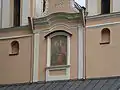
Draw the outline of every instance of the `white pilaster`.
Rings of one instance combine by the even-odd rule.
[[[99,14],[98,13],[98,5],[97,4],[99,0],[88,0],[88,6],[87,4],[88,9],[87,7],[89,13],[87,14],[90,16]]]
[[[23,5],[22,10],[22,25],[27,25],[28,23],[28,16],[30,16],[30,0],[23,0],[22,7]]]
[[[78,29],[78,78],[81,79],[84,77],[84,33],[83,32],[84,30],[82,26],[79,26]]]
[[[71,54],[70,47],[71,43],[70,38],[70,36],[67,36],[67,65],[70,65],[70,52]],[[67,80],[68,79],[70,79],[70,67],[66,69]]]
[[[40,36],[39,33],[35,33],[34,36],[34,63],[33,76],[33,82],[37,82],[38,80],[38,71],[39,65],[38,67],[39,63],[39,47],[40,39],[39,41]]]
[[[36,10],[35,9],[36,13],[35,11],[35,17],[41,17],[42,13],[43,5],[43,0],[36,0],[36,8],[35,6]]]
[[[3,0],[2,3],[2,28],[8,28],[10,25],[10,0]]]
[[[120,12],[120,0],[112,0],[113,2],[113,12]]]

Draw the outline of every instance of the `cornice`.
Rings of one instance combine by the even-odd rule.
[[[80,13],[71,13],[57,12],[59,13],[54,13],[49,15],[45,17],[33,19],[34,25],[48,25],[49,23],[50,22],[54,20],[82,20],[82,14]]]
[[[112,12],[114,13],[105,14],[101,14],[97,15],[89,16],[86,17],[87,20],[92,20],[97,19],[110,18],[119,17],[120,16],[120,12]]]
[[[0,28],[0,32],[6,31],[10,31],[13,30],[11,31],[16,30],[14,31],[19,30],[30,30],[29,26],[27,25],[24,26],[14,27],[2,28]]]

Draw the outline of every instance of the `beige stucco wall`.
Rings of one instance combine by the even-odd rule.
[[[119,27],[120,29],[120,23],[116,23],[115,25],[115,22],[119,22],[119,20],[120,18],[114,17],[115,18],[108,17],[110,18],[105,17],[107,18],[103,17],[105,18],[99,18],[88,20],[89,23],[87,23],[86,36],[86,77],[89,78],[102,77],[119,76],[120,74],[119,69],[120,67],[119,62],[120,64],[120,59],[119,61],[120,55],[119,56],[120,51],[120,44],[119,40],[120,36],[119,34],[120,32]],[[101,41],[101,30],[104,28],[109,28],[111,32],[110,35],[110,44],[106,44],[100,45]],[[97,26],[92,26],[92,25],[96,25]],[[104,25],[107,24],[109,25]],[[112,24],[109,24],[110,23]]]
[[[77,36],[78,38],[77,33],[78,33],[77,30],[77,26],[76,22],[72,21],[73,22],[69,21],[69,22],[66,20],[62,21],[64,20],[57,21],[57,20],[53,22],[52,23],[51,25],[47,27],[48,26],[36,26],[36,30],[40,33],[40,43],[39,58],[39,68],[38,72],[39,72],[38,74],[40,82],[41,80],[45,80],[46,76],[46,72],[47,56],[47,40],[44,36],[48,33],[52,31],[60,30],[64,30],[69,32],[73,34],[72,35],[70,38],[70,79],[74,79],[77,78],[78,72],[77,73],[78,67],[78,60],[77,62],[78,58],[77,59],[78,55],[78,51],[77,46],[78,48],[77,44],[78,45],[77,39],[78,41]],[[58,76],[57,74],[56,72],[56,76]],[[55,73],[54,74],[55,76]]]
[[[47,14],[49,14],[59,12],[67,12],[72,13],[76,11],[74,11],[75,9],[73,7],[74,3],[73,0],[63,0],[57,1],[59,0],[52,1],[54,0],[48,0],[48,8],[47,12],[48,10]]]
[[[0,84],[6,84],[17,83],[30,82],[32,78],[31,79],[32,71],[31,69],[32,65],[32,55],[33,57],[32,52],[32,36],[23,37],[15,38],[11,38],[5,39],[5,37],[10,37],[10,35],[15,36],[19,36],[24,33],[24,36],[25,34],[26,36],[29,31],[25,30],[20,32],[18,29],[18,32],[11,29],[12,30],[8,29],[11,31],[5,30],[7,31],[0,32],[0,35],[4,35],[1,37],[0,38],[4,37],[4,39],[0,39],[0,73],[1,71],[0,76]],[[11,48],[11,42],[15,40],[17,40],[19,43],[19,55],[11,56],[9,56]],[[26,31],[27,32],[26,34],[24,31]]]

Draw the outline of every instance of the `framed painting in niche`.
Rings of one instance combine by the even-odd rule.
[[[51,66],[62,65],[66,65],[67,63],[67,36],[62,35],[58,35],[51,38]]]

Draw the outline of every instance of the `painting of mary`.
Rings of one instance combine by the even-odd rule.
[[[67,37],[66,36],[58,35],[60,36],[56,36],[52,38],[51,43],[51,64],[52,66],[59,65],[66,65],[67,63]]]

